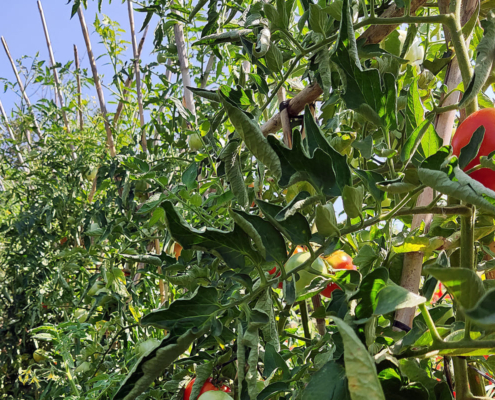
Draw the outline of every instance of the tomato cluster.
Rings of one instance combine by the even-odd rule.
[[[311,266],[311,270],[304,270],[298,271],[299,279],[295,282],[296,295],[304,291],[304,290],[316,276],[315,271],[320,274],[324,274],[328,273],[324,260],[331,266],[333,270],[356,270],[356,266],[353,265],[353,260],[348,254],[341,250],[337,250],[326,258],[319,258],[315,260]],[[310,253],[306,251],[296,252],[287,262],[284,267],[287,274],[305,262],[311,257]],[[320,294],[323,296],[329,298],[334,291],[341,288],[335,283],[330,283]],[[277,270],[277,266],[268,272],[270,275],[274,275]],[[278,286],[279,290],[283,288],[283,284],[279,282]],[[281,276],[281,272],[278,272],[277,277]]]

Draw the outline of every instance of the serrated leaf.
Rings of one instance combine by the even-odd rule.
[[[484,35],[477,48],[476,64],[474,70],[473,76],[459,104],[459,107],[466,107],[471,101],[475,99],[477,95],[481,90],[490,75],[495,57],[495,18],[493,13],[490,13],[487,19],[481,22],[484,30]]]
[[[257,58],[260,58],[264,56],[268,52],[270,45],[271,31],[267,28],[263,28],[258,36],[258,42],[255,44],[253,44],[252,54]],[[257,47],[261,48],[258,52]]]
[[[426,298],[415,294],[404,288],[389,282],[388,286],[380,290],[378,294],[376,307],[373,314],[376,315],[384,315],[403,308],[415,307],[426,302]]]
[[[277,220],[276,217],[281,211],[282,207],[259,200],[255,200],[258,206],[271,224],[275,227],[294,244],[299,245],[309,245],[309,241],[311,237],[311,229],[306,219],[299,213],[297,213],[283,220]]]
[[[464,310],[465,314],[477,324],[486,328],[493,328],[495,325],[495,311],[493,306],[495,299],[495,289],[492,289],[482,296],[472,309]]]
[[[251,246],[249,238],[241,228],[235,225],[233,231],[227,232],[212,228],[205,228],[198,230],[188,226],[182,218],[177,213],[170,201],[166,201],[163,205],[166,223],[172,237],[176,241],[185,249],[195,249],[208,251],[222,258],[230,268],[239,269],[244,267],[246,256],[258,263],[262,261],[260,256]]]
[[[243,208],[247,207],[249,203],[249,199],[242,173],[239,156],[240,139],[231,139],[220,153],[219,157],[225,164],[225,171],[232,191],[236,197],[239,203]]]
[[[207,331],[203,330],[191,329],[181,336],[177,336],[171,334],[161,341],[161,344],[148,355],[141,358],[133,367],[112,398],[114,400],[134,400],[142,393],[148,389],[149,387],[163,372],[167,368],[181,355],[188,349],[195,340]]]
[[[380,267],[376,269],[364,277],[358,291],[351,299],[360,300],[355,309],[357,319],[362,319],[371,317],[377,305],[377,298],[379,291],[386,287],[389,276],[388,269]]]
[[[469,204],[473,204],[491,214],[495,214],[495,192],[487,188],[467,175],[455,164],[451,165],[443,166],[446,159],[450,154],[450,147],[443,147],[435,154],[424,161],[418,171],[419,179],[426,185],[443,194],[448,195],[465,202]]]
[[[452,268],[428,267],[423,271],[431,275],[442,282],[460,305],[466,309],[472,308],[484,293],[484,288],[481,280],[474,271],[467,268]]]
[[[157,328],[173,331],[178,334],[184,333],[191,329],[200,327],[208,321],[221,307],[218,301],[218,294],[216,288],[200,286],[195,294],[190,298],[182,298],[175,301],[166,309],[159,309],[148,314],[141,319],[141,325],[146,326],[153,326]]]
[[[197,41],[192,44],[193,46],[206,45],[210,45],[210,46],[222,43],[235,43],[241,41],[241,38],[251,33],[251,29],[243,29],[241,30],[223,32],[218,34],[214,34],[206,36]]]
[[[241,218],[249,224],[255,231],[261,241],[260,245],[265,249],[266,253],[264,256],[267,262],[275,261],[283,265],[287,259],[287,249],[283,237],[272,224],[258,216],[252,215],[242,211],[237,210],[233,210],[233,213]],[[244,225],[240,224],[241,228]]]
[[[334,322],[337,326],[341,335],[344,347],[344,353],[345,373],[347,377],[350,396],[351,400],[386,400],[380,382],[378,378],[374,361],[365,347],[352,328],[339,318],[333,317]]]
[[[476,129],[471,138],[468,144],[460,150],[459,161],[459,167],[464,170],[472,160],[474,160],[478,153],[484,138],[485,134],[485,126],[482,125]]]
[[[330,361],[314,374],[305,388],[302,394],[302,400],[345,400],[351,398],[347,387],[348,383],[346,376],[346,372],[343,367],[334,361]]]
[[[283,55],[282,53],[276,44],[272,43],[271,43],[267,52],[265,55],[265,59],[267,66],[270,70],[271,71],[277,73],[281,71],[283,66]]]
[[[162,264],[162,260],[158,257],[153,255],[137,255],[125,254],[121,254],[121,255],[124,259],[132,261],[137,262],[159,266],[163,265]]]
[[[243,140],[248,148],[256,158],[266,165],[274,177],[279,178],[282,174],[280,161],[277,155],[269,145],[267,140],[261,131],[261,129],[257,122],[252,119],[245,113],[242,110],[235,106],[223,92],[219,90],[223,105],[229,117],[237,132]]]

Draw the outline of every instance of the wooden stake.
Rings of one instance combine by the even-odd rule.
[[[42,1],[38,0],[38,6],[43,27],[47,44],[50,59],[53,69],[53,74],[55,83],[55,87],[56,97],[58,97],[61,110],[62,110],[62,114],[67,133],[70,131],[68,118],[65,109],[65,104],[62,95],[60,82],[58,74],[56,67],[56,63],[53,52],[48,30],[41,2]],[[76,159],[75,148],[71,143],[70,147],[72,151],[72,155],[73,159]]]
[[[82,9],[83,8],[79,7],[78,14],[82,30],[87,49],[89,60],[91,66],[93,77],[95,84],[102,114],[104,121],[107,137],[107,146],[109,150],[112,157],[116,157],[116,153],[114,141],[107,115],[107,111],[105,102],[104,95],[101,84],[98,74],[90,40],[89,34]]]
[[[421,279],[422,263],[424,254],[421,252],[413,252],[404,254],[403,268],[401,279],[401,286],[414,293],[418,293]],[[454,126],[456,114],[456,109],[448,112],[437,115],[435,122],[435,128],[438,134],[442,138],[444,146],[450,144],[452,132]],[[457,87],[462,81],[461,73],[456,57],[450,63],[447,70],[445,78],[445,83],[449,92]],[[415,307],[412,308],[406,308],[396,311],[395,320],[396,329],[401,329],[407,327],[411,328],[416,309]],[[424,220],[425,223],[425,231],[427,232],[432,220],[432,214],[419,214],[414,216],[412,221],[411,230],[417,229]],[[419,196],[416,205],[420,207],[430,204],[433,199],[434,194],[432,188],[426,188],[424,192]],[[464,25],[469,19],[477,4],[477,0],[468,0],[464,5],[464,12],[462,15],[462,24]],[[455,104],[459,101],[459,92],[454,92],[446,98],[446,101],[441,105],[445,106]]]
[[[77,95],[78,111],[79,127],[82,132],[84,125],[84,123],[82,109],[82,91],[80,73],[80,67],[78,54],[78,50],[76,45],[74,45],[74,55],[76,71],[76,77],[78,94]]]
[[[131,0],[128,0],[128,10],[130,23],[131,37],[134,59],[134,72],[136,79],[136,84],[137,98],[139,110],[140,123],[141,131],[141,145],[144,153],[147,151],[146,133],[144,127],[145,123],[144,116],[141,85],[140,70],[140,66],[139,53],[137,44],[136,40],[134,22],[133,12],[133,8]]]
[[[8,57],[20,89],[24,99],[33,117],[34,122],[35,126],[38,136],[42,139],[43,137],[35,116],[31,103],[27,95],[23,84],[18,73],[17,68],[11,55],[6,40],[2,35],[1,39],[4,49]],[[32,145],[31,135],[29,131],[26,131],[27,140],[30,146]]]
[[[288,148],[292,148],[292,130],[290,124],[290,119],[286,102],[285,104],[286,93],[286,89],[282,86],[277,93],[278,100],[279,104],[282,128],[283,132],[283,142]]]
[[[168,290],[165,289],[165,286],[163,281],[160,277],[159,282],[160,300],[160,304],[163,305],[166,301],[168,297]],[[160,246],[159,239],[155,239],[154,242],[155,252],[158,256],[161,254],[161,250]],[[158,274],[162,274],[162,269],[160,265],[157,269]]]
[[[183,27],[182,23],[178,23],[174,25],[174,32],[180,66],[183,84],[184,92],[183,92],[187,109],[188,109],[196,116],[195,105],[192,92],[186,87],[191,87],[191,80],[189,72],[189,64],[188,60]]]
[[[124,103],[127,99],[127,93],[132,83],[132,77],[128,77],[124,85],[124,89],[123,91],[122,98],[119,102],[113,119],[113,124],[114,128],[115,128],[118,121],[123,110],[124,104]],[[138,56],[137,58],[139,59],[141,54],[144,43],[148,30],[149,26],[147,26],[140,41],[138,48]]]
[[[215,55],[211,55],[209,59],[208,60],[206,68],[202,78],[202,81],[200,86],[201,88],[205,88],[207,86],[207,82],[213,66],[215,59]]]
[[[24,166],[24,160],[21,154],[20,148],[18,147],[16,139],[9,123],[7,115],[3,107],[3,105],[1,101],[0,102],[0,111],[5,121],[5,125],[11,139],[14,143],[15,148],[17,153],[17,157],[20,164]]]

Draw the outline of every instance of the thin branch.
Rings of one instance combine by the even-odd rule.
[[[27,95],[23,84],[18,72],[14,61],[10,53],[9,48],[6,41],[2,35],[1,39],[5,52],[8,57],[20,89],[24,99],[33,117],[36,130],[40,138],[43,138],[41,131],[38,124],[30,101]],[[28,143],[32,145],[31,135],[29,131],[26,131],[26,135]]]
[[[107,115],[107,111],[103,92],[99,76],[98,75],[95,59],[93,53],[90,39],[89,34],[82,9],[82,7],[79,7],[78,14],[83,34],[87,49],[89,60],[91,66],[93,77],[97,92],[98,98],[99,98],[100,108],[104,121],[107,138],[107,146],[109,150],[112,157],[116,157],[116,151],[113,137]]]

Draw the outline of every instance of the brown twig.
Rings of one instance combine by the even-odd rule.
[[[103,90],[97,70],[95,59],[93,53],[90,39],[89,34],[82,9],[82,7],[79,7],[78,14],[87,50],[90,64],[92,69],[93,79],[95,84],[98,97],[99,98],[100,108],[104,122],[107,138],[107,146],[110,152],[111,157],[116,157],[116,151],[113,137],[110,125],[108,120],[106,107]]]

